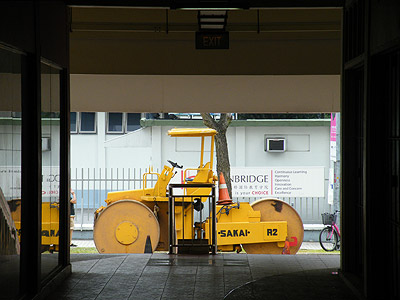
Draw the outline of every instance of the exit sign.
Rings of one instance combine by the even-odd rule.
[[[229,49],[229,32],[196,32],[196,49]]]

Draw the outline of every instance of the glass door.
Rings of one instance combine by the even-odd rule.
[[[19,291],[20,256],[21,220],[21,208],[25,199],[21,199],[21,114],[22,62],[24,55],[16,53],[0,45],[0,298],[11,299],[17,299]]]
[[[41,263],[41,268],[42,278],[46,277],[52,270],[58,266],[59,236],[59,184],[60,148],[60,70],[52,65],[42,62],[41,67],[41,105],[42,159],[42,199],[41,246],[42,250]]]

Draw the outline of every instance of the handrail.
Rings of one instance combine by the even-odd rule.
[[[143,188],[142,188],[143,190],[147,188],[147,175],[157,175],[157,180],[161,175],[161,174],[154,172],[147,172],[143,174]]]

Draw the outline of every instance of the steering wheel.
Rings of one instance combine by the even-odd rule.
[[[178,165],[178,164],[169,160],[166,160],[173,166],[171,167],[178,168],[182,169],[184,167],[182,165]]]

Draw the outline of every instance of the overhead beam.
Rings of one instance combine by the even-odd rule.
[[[197,9],[212,8],[235,9],[275,8],[327,8],[331,7],[334,8],[343,7],[344,0],[270,0],[266,1],[260,0],[250,0],[246,1],[242,0],[230,0],[208,1],[168,0],[92,0],[67,0],[67,5],[72,6],[105,7],[143,7],[150,8],[148,7],[175,9]]]
[[[260,24],[259,28],[257,28],[257,24],[230,24],[227,28],[229,32],[255,32],[259,33],[266,32],[280,32],[284,33],[291,32],[336,32],[341,33],[341,22],[321,22],[317,23],[313,22],[306,23],[292,22],[285,22],[287,23],[269,24]],[[148,32],[153,33],[158,29],[159,32],[167,32],[167,23],[140,23],[136,24],[132,23],[116,22],[75,22],[71,24],[71,31],[74,32]],[[198,25],[194,23],[192,24],[186,23],[188,24],[168,24],[168,32],[196,32],[198,29]]]
[[[340,75],[288,75],[276,76],[272,75],[258,76],[187,76],[183,75],[171,76],[149,75],[145,76],[137,75],[106,75],[84,74],[71,74],[71,111],[139,112],[224,112],[275,113],[336,112],[340,111]]]

